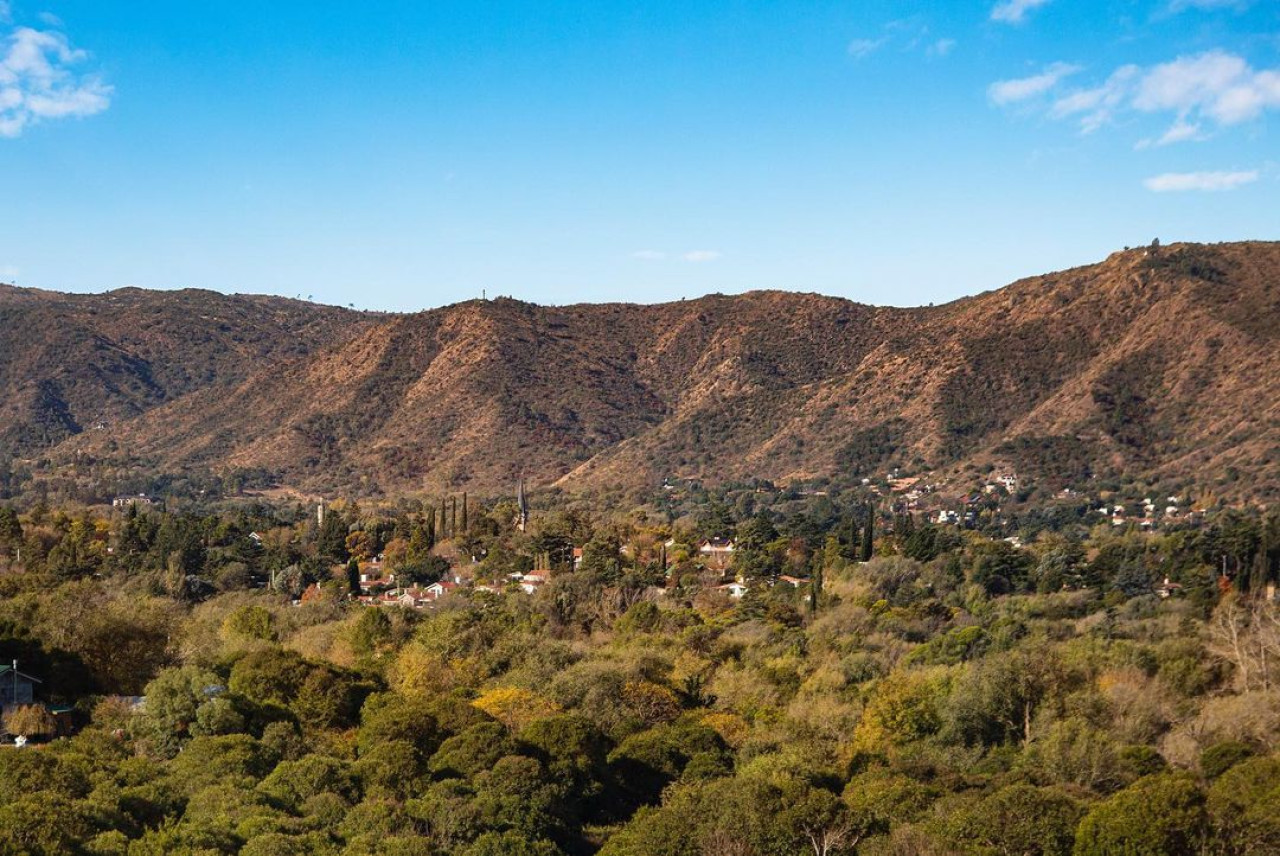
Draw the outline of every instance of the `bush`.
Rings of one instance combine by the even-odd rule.
[[[1188,776],[1176,774],[1162,774],[1142,779],[1094,807],[1081,821],[1076,838],[1074,856],[1194,856],[1199,853],[1208,832],[1208,820],[1204,796]]]
[[[1254,751],[1249,745],[1239,741],[1224,741],[1209,747],[1202,753],[1200,763],[1201,771],[1206,778],[1212,780],[1217,778],[1237,764],[1254,755]]]

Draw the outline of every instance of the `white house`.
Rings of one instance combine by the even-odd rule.
[[[726,557],[731,556],[735,548],[732,540],[724,539],[711,539],[703,541],[699,547],[699,554],[706,556],[713,556]]]

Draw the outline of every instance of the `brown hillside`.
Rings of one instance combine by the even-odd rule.
[[[1101,264],[1024,280],[1005,288],[931,309],[883,309],[815,295],[762,292],[652,306],[618,304],[545,308],[510,301],[472,302],[386,321],[310,358],[252,376],[230,392],[196,392],[108,433],[115,452],[165,466],[266,467],[302,488],[504,487],[519,474],[538,482],[604,489],[650,486],[669,474],[716,480],[754,476],[781,479],[870,471],[892,461],[936,468],[999,458],[1046,479],[1067,480],[1092,471],[1213,478],[1231,468],[1245,493],[1275,491],[1280,444],[1280,243],[1244,243],[1119,252]]]
[[[100,295],[73,295],[0,285],[0,448],[23,456],[100,424],[109,428],[176,398],[205,387],[233,385],[265,369],[305,356],[319,348],[347,339],[371,319],[359,313],[297,301],[257,296],[230,296],[195,290],[164,292],[124,289]]]

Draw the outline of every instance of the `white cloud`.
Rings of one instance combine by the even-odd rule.
[[[990,13],[990,20],[1003,23],[1018,24],[1022,23],[1030,11],[1047,4],[1051,0],[1003,0],[993,7]]]
[[[1121,66],[1102,83],[1094,87],[1063,91],[1061,82],[1078,68],[1059,64],[1034,77],[993,83],[988,92],[994,104],[1008,104],[1056,90],[1057,94],[1048,112],[1056,119],[1076,118],[1083,133],[1091,133],[1126,111],[1150,114],[1173,114],[1173,124],[1155,142],[1145,141],[1140,147],[1201,139],[1206,135],[1205,122],[1225,127],[1256,119],[1269,109],[1280,109],[1280,69],[1256,70],[1240,56],[1216,50],[1146,68],[1133,65]],[[1054,72],[1065,67],[1066,73]]]
[[[1260,175],[1256,170],[1231,172],[1221,171],[1181,173],[1167,173],[1147,179],[1144,183],[1145,187],[1153,192],[1220,191],[1228,191],[1257,181]]]
[[[1156,139],[1146,139],[1139,141],[1135,148],[1140,150],[1155,147],[1160,147],[1180,142],[1205,140],[1206,137],[1200,124],[1188,122],[1180,118],[1160,137]]]
[[[73,48],[64,34],[53,30],[39,30],[19,25],[0,40],[0,137],[17,137],[29,126],[42,120],[95,115],[107,109],[113,90],[97,76],[79,74],[73,68],[89,59],[85,51]]]
[[[1065,78],[1080,71],[1080,67],[1059,62],[1049,66],[1041,73],[1030,77],[998,81],[988,87],[988,96],[994,104],[1003,105],[1023,101],[1045,93],[1057,86]]]
[[[653,250],[639,250],[632,253],[631,256],[634,259],[650,261],[663,260],[668,256],[665,252]]]
[[[861,59],[866,57],[873,53],[885,44],[887,40],[884,36],[877,39],[860,38],[852,40],[849,44],[847,50],[849,55],[857,59]]]
[[[703,263],[715,261],[721,258],[722,254],[718,251],[710,250],[695,250],[687,252],[682,255],[682,259],[687,262],[694,263]]]

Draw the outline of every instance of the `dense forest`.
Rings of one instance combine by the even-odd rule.
[[[1280,609],[1273,592],[1280,561],[1280,515],[1217,507],[1202,520],[1145,531],[1070,512],[964,527],[932,525],[856,494],[784,495],[747,487],[613,512],[552,496],[537,501],[523,530],[517,503],[455,498],[314,507],[297,504],[98,508],[0,507],[0,661],[38,679],[39,704],[10,707],[4,730],[32,738],[27,747],[0,746],[0,852],[30,854],[463,854],[467,856],[790,856],[794,854],[1251,854],[1280,852]],[[366,580],[375,574],[395,589],[454,580],[447,594],[420,608],[367,605]],[[732,554],[700,549],[712,539],[733,539]]]

